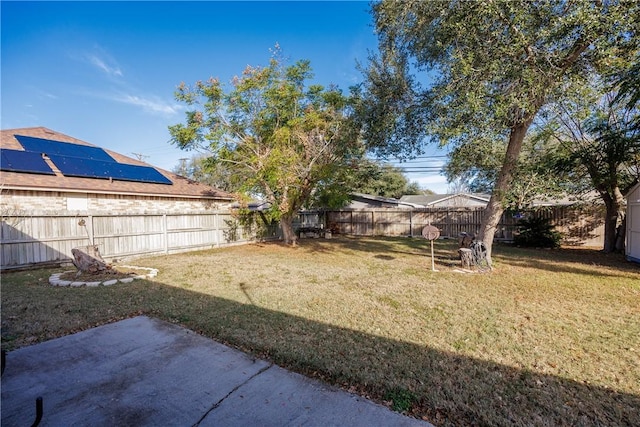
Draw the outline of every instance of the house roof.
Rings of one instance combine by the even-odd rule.
[[[400,205],[404,206],[413,207],[420,207],[410,202],[406,202],[402,200],[393,198],[389,198],[380,196],[364,194],[362,193],[352,193],[352,198],[354,199],[369,200],[377,202],[391,204],[400,206]]]
[[[55,174],[51,175],[8,171],[1,171],[0,176],[0,183],[4,189],[15,189],[32,190],[114,194],[145,195],[182,198],[198,198],[224,200],[233,200],[232,195],[216,188],[197,182],[113,151],[105,149],[108,154],[119,163],[151,167],[171,181],[172,185],[146,182],[138,182],[80,177],[63,176],[56,168],[52,168]],[[25,150],[15,135],[45,139],[86,146],[97,147],[94,145],[44,127],[12,129],[0,131],[0,149]]]
[[[455,194],[443,194],[421,195],[410,195],[402,196],[400,200],[404,202],[412,203],[426,207],[432,206],[454,198],[464,198],[481,203],[488,203],[492,195],[479,193],[457,193]],[[596,191],[593,191],[588,193],[577,196],[571,196],[567,195],[563,197],[551,199],[547,198],[537,198],[530,203],[534,207],[557,206],[566,206],[573,205],[580,202],[594,203],[600,203],[601,201]]]
[[[457,197],[463,197],[481,202],[488,203],[490,196],[483,194],[456,193],[454,194],[442,194],[420,195],[408,195],[402,196],[400,200],[404,202],[411,203],[423,206],[430,206]]]

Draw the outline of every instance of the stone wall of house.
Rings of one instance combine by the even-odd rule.
[[[147,213],[165,212],[170,213],[191,212],[195,212],[220,209],[224,209],[228,207],[229,203],[220,201],[186,198],[166,198],[159,196],[139,196],[117,195],[94,195],[89,195],[88,206],[88,210],[101,212],[105,211]]]
[[[14,190],[3,190],[0,196],[0,205],[3,215],[27,215],[36,212],[64,212],[67,208],[67,202],[62,193],[58,192],[28,191]]]
[[[106,194],[15,190],[3,190],[0,199],[0,206],[4,214],[9,214],[58,213],[78,212],[107,213],[164,213],[199,212],[227,208],[230,203],[212,200],[185,198],[167,198],[159,196],[118,195]]]

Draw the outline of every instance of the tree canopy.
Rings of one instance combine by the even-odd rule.
[[[240,76],[234,77],[231,88],[228,92],[218,79],[196,82],[193,88],[181,83],[176,92],[176,99],[187,104],[186,121],[169,127],[172,142],[182,149],[205,148],[210,154],[209,161],[213,164],[226,163],[232,166],[235,181],[242,183],[242,190],[249,194],[258,195],[270,203],[270,218],[281,221],[285,242],[295,244],[296,238],[292,225],[294,216],[322,186],[330,186],[338,170],[350,161],[352,157],[362,154],[357,131],[350,119],[349,99],[337,88],[308,84],[312,73],[309,61],[300,61],[288,66],[279,59],[277,50],[266,67],[247,67]]]
[[[205,154],[199,154],[188,158],[180,159],[180,163],[173,168],[173,172],[195,181],[203,183],[230,193],[235,193],[241,190],[243,183],[237,180],[232,168],[226,163],[213,161],[210,157]]]
[[[487,247],[491,263],[491,246],[528,130],[543,106],[555,99],[562,99],[568,87],[585,84],[591,68],[627,63],[637,41],[637,17],[640,13],[638,2],[609,1],[491,0],[474,2],[462,1],[428,1],[410,0],[401,2],[386,0],[372,6],[379,39],[380,55],[372,57],[366,72],[368,77],[360,92],[362,101],[358,105],[368,144],[383,153],[410,155],[428,141],[457,148],[470,144],[489,146],[500,140],[504,141],[504,154],[489,203],[486,209],[479,235]]]
[[[390,165],[366,159],[362,159],[358,164],[357,168],[352,172],[354,176],[351,191],[359,193],[384,197],[399,198],[404,195],[413,194],[419,194],[421,191],[418,184],[407,179],[400,168]]]
[[[549,147],[550,172],[566,176],[574,182],[586,179],[590,185],[600,196],[606,208],[604,240],[604,252],[623,251],[625,217],[624,194],[640,180],[640,129],[636,124],[640,116],[640,111],[629,103],[627,98],[608,91],[605,85],[595,83],[590,87],[580,88],[580,97],[568,99],[557,105],[550,105],[547,112],[548,118],[538,137],[546,140]]]

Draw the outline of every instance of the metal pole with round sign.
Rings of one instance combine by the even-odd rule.
[[[433,241],[440,236],[440,230],[434,226],[428,225],[423,228],[422,232],[422,236],[426,239],[430,241],[431,249],[431,263],[432,271],[436,271],[434,261],[434,246]]]

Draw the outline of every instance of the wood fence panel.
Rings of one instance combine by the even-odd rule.
[[[0,268],[5,269],[37,264],[70,260],[72,248],[93,243],[98,245],[101,253],[108,259],[142,254],[167,253],[248,242],[256,238],[256,230],[242,226],[230,212],[217,211],[204,213],[171,214],[91,215],[78,216],[73,214],[62,215],[4,216],[0,228]],[[442,238],[457,238],[461,232],[476,234],[479,230],[482,216],[482,208],[433,208],[412,210],[398,209],[381,209],[326,211],[322,215],[317,212],[305,212],[297,219],[298,224],[330,227],[342,234],[369,236],[377,235],[392,236],[421,236],[422,227],[430,224],[440,229]],[[535,215],[547,217],[564,236],[563,243],[569,245],[603,246],[604,210],[601,206],[589,207],[557,207],[536,211]],[[520,216],[505,211],[498,226],[495,239],[511,241]],[[268,236],[278,236],[277,229],[268,230]]]
[[[353,234],[352,221],[351,222],[352,211],[330,211],[326,213],[327,223],[327,227],[336,229],[339,234]]]
[[[201,248],[215,246],[218,244],[217,235],[216,215],[207,215],[199,214],[197,215],[167,215],[166,219],[167,225],[167,252],[172,252],[189,248]]]
[[[411,217],[411,212],[403,210],[394,210],[392,211],[384,209],[386,210],[376,210],[372,211],[373,227],[373,231],[374,235],[389,236],[396,236],[409,235],[410,233]]]
[[[218,212],[174,214],[154,214],[78,215],[72,214],[58,215],[4,216],[0,228],[0,269],[7,269],[47,263],[71,261],[71,248],[93,244],[98,245],[101,254],[107,259],[158,253],[169,253],[249,242],[256,238],[254,229],[242,227],[229,211]],[[277,230],[269,230],[272,235],[277,236]],[[84,219],[84,226],[78,223]]]
[[[154,214],[133,214],[131,215],[108,215],[90,216],[93,232],[93,241],[99,248],[101,254],[108,258],[160,252],[163,250],[163,226],[162,215]]]
[[[350,234],[366,236],[373,235],[374,227],[374,211],[353,211],[352,216],[351,223],[353,232]]]
[[[327,226],[337,229],[339,233],[346,234],[371,236],[375,235],[392,236],[421,236],[422,229],[427,225],[433,225],[440,230],[442,238],[458,238],[462,232],[475,235],[479,233],[484,209],[480,207],[444,208],[429,208],[409,210],[405,209],[369,209],[325,211]],[[562,206],[539,209],[533,212],[517,213],[505,211],[500,219],[494,239],[502,241],[513,241],[514,234],[517,230],[520,218],[530,216],[550,218],[551,224],[564,235],[562,243],[566,245],[602,246],[604,229],[604,209],[600,206],[583,207]]]

